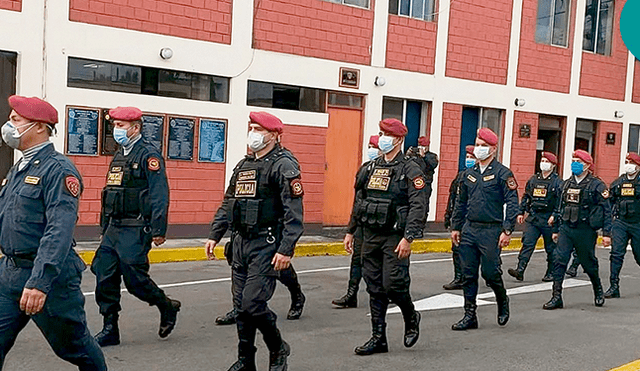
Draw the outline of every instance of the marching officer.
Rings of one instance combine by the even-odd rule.
[[[109,111],[110,120],[114,126],[113,137],[120,146],[110,164],[105,187],[102,192],[101,226],[102,230],[101,242],[93,261],[91,269],[96,276],[96,301],[104,318],[102,331],[94,336],[101,346],[118,345],[120,341],[118,322],[121,294],[121,278],[130,294],[158,308],[160,313],[159,337],[165,338],[172,332],[177,320],[177,315],[181,305],[179,301],[168,298],[150,277],[148,255],[153,243],[158,246],[165,242],[169,201],[169,191],[163,158],[154,145],[142,139],[142,111],[133,107],[118,107]]]
[[[362,247],[363,241],[362,228],[356,220],[351,219],[346,232],[353,235],[353,246],[351,250],[347,250],[351,255],[350,272],[350,276],[347,293],[342,297],[331,302],[339,308],[353,308],[357,307],[357,296],[362,275]],[[368,176],[374,165],[374,161],[380,156],[380,151],[378,147],[379,135],[372,135],[369,140],[367,155],[368,159],[359,169],[356,175],[355,188],[355,200],[361,199],[361,193],[365,189]],[[357,202],[354,202],[354,207],[357,207]]]
[[[624,168],[625,172],[610,185],[610,202],[612,209],[613,220],[612,227],[612,247],[610,253],[610,288],[604,293],[605,298],[620,298],[619,283],[619,277],[627,247],[630,241],[635,260],[640,266],[640,182],[638,178],[640,167],[640,157],[637,153],[629,152],[626,157]]]
[[[432,191],[432,186],[435,170],[439,163],[438,156],[434,153],[429,151],[430,140],[426,136],[422,136],[418,138],[418,157],[420,166],[425,176],[425,191],[427,199],[427,202],[429,202]]]
[[[469,145],[465,147],[466,154],[465,167],[466,168],[458,172],[458,173],[450,185],[447,206],[444,217],[444,225],[446,229],[451,229],[451,219],[455,203],[458,193],[459,184],[463,176],[465,170],[471,168],[477,163],[473,153],[475,146]],[[445,290],[457,290],[463,288],[463,284],[461,263],[461,259],[459,249],[459,245],[452,242],[451,246],[454,270],[454,278],[450,283],[442,285]]]
[[[79,172],[68,158],[56,151],[49,139],[58,120],[58,113],[54,107],[39,98],[29,98],[15,95],[8,98],[12,111],[8,120],[2,127],[2,138],[7,145],[22,152],[23,157],[9,172],[0,187],[0,249],[3,255],[0,261],[0,369],[19,332],[33,319],[57,355],[84,371],[107,370],[102,351],[88,330],[84,308],[85,300],[80,288],[82,273],[87,267],[74,250],[73,232],[78,216],[78,201],[83,189]]]
[[[571,164],[572,176],[564,182],[558,207],[553,216],[554,228],[553,239],[558,243],[554,253],[553,290],[552,297],[542,308],[548,310],[563,308],[562,291],[562,284],[571,252],[574,248],[585,271],[590,278],[593,288],[595,305],[599,307],[604,305],[605,299],[600,279],[598,273],[598,261],[595,255],[595,247],[598,235],[597,230],[602,229],[604,246],[611,246],[611,209],[609,201],[609,191],[603,181],[591,174],[590,170],[593,166],[593,160],[590,154],[582,150],[574,150]]]
[[[229,227],[233,232],[232,286],[235,304],[238,310],[237,327],[239,340],[237,361],[231,366],[230,371],[255,370],[255,344],[256,331],[260,329],[270,354],[269,371],[286,371],[290,346],[283,340],[276,324],[277,316],[267,305],[274,292],[277,272],[288,268],[297,242],[303,232],[303,189],[300,179],[300,167],[294,156],[280,145],[280,139],[284,126],[281,120],[267,112],[250,112],[248,143],[251,154],[240,161],[234,170],[222,204],[215,215],[205,250],[209,259],[215,259],[214,248]]]
[[[509,244],[511,234],[514,228],[518,211],[517,183],[511,170],[495,160],[498,136],[488,128],[483,128],[478,131],[474,151],[477,162],[474,167],[466,170],[459,185],[459,194],[457,198],[452,219],[452,228],[451,237],[454,244],[458,244],[462,263],[465,315],[460,321],[452,325],[452,330],[461,330],[474,329],[478,327],[476,298],[478,289],[478,269],[482,266],[482,276],[495,293],[498,310],[497,321],[500,326],[506,325],[509,319],[509,301],[502,278],[500,253],[502,248]],[[506,204],[506,214],[503,210]]]
[[[355,353],[361,355],[389,352],[386,336],[386,313],[389,302],[396,304],[401,310],[405,322],[404,347],[412,347],[417,342],[419,335],[420,314],[415,310],[410,294],[409,257],[411,253],[411,244],[415,238],[421,238],[425,224],[427,205],[424,175],[415,160],[404,156],[401,150],[403,139],[409,130],[398,119],[384,119],[379,125],[381,132],[378,144],[383,155],[374,161],[374,165],[367,177],[366,185],[355,202],[356,206],[351,218],[362,224],[363,234],[363,274],[370,297],[370,304],[372,327],[372,337],[364,345],[355,348]],[[354,239],[353,234],[347,233],[344,240],[345,248],[348,252],[353,251]]]
[[[562,181],[554,170],[557,165],[557,158],[553,153],[543,152],[539,165],[541,172],[534,175],[528,180],[525,189],[520,205],[520,211],[516,221],[520,224],[526,221],[526,225],[522,240],[522,246],[518,258],[518,264],[516,269],[508,269],[508,274],[520,281],[524,280],[524,272],[534,251],[538,239],[542,236],[547,257],[547,269],[542,281],[547,282],[553,281],[552,271],[553,267],[553,252],[555,248],[555,244],[552,239],[552,229],[549,220],[557,205],[562,187]]]

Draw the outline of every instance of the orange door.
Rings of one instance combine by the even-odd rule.
[[[354,185],[355,175],[360,164],[361,152],[361,139],[362,115],[360,110],[337,108],[328,108],[329,119],[326,142],[325,157],[324,197],[323,212],[323,224],[330,226],[343,226],[348,224],[354,196]]]

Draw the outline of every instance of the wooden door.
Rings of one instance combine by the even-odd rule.
[[[16,82],[16,78],[17,54],[13,53],[0,51],[0,125],[4,124],[8,119],[11,109],[8,104],[7,99],[10,95],[15,94]],[[7,145],[0,138],[0,180],[4,178],[13,164],[14,150]]]

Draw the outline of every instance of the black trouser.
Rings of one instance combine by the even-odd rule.
[[[497,298],[504,296],[506,292],[502,278],[501,262],[499,242],[500,235],[502,232],[502,226],[498,223],[484,223],[466,222],[461,231],[460,253],[462,266],[463,284],[465,303],[475,304],[478,290],[479,269],[481,268],[482,276],[495,293]]]
[[[362,278],[363,262],[362,252],[363,240],[363,227],[358,227],[354,233],[353,247],[353,251],[351,257],[350,268],[350,272],[349,287],[358,287]]]
[[[373,324],[385,324],[387,306],[390,301],[398,306],[401,310],[405,320],[412,318],[415,311],[410,295],[409,257],[399,259],[395,250],[403,236],[398,234],[381,234],[376,230],[364,226],[362,251],[363,267],[363,277],[367,285],[367,290],[370,295],[371,316]]]
[[[535,249],[536,244],[541,235],[543,239],[545,251],[547,255],[547,263],[552,265],[553,257],[553,252],[555,249],[556,245],[553,241],[552,236],[552,228],[541,220],[536,222],[527,222],[525,228],[522,239],[522,247],[519,253],[518,259],[519,261],[518,268],[524,268],[528,263]]]
[[[97,283],[96,290],[96,301],[99,306],[101,315],[116,314],[121,310],[120,302],[121,296],[121,279],[123,279],[128,292],[143,301],[156,306],[165,304],[167,300],[165,293],[154,283],[149,274],[149,262],[147,254],[151,248],[152,236],[145,231],[145,227],[128,227],[110,225],[104,234],[100,245],[92,262],[91,270],[96,276]]]
[[[575,249],[578,259],[584,270],[589,276],[593,280],[598,277],[598,261],[595,255],[595,247],[597,240],[597,231],[593,229],[586,223],[578,223],[575,227],[571,227],[566,224],[562,224],[559,230],[558,241],[554,256],[554,268],[553,272],[554,282],[563,282],[568,263],[573,249]]]
[[[629,241],[631,242],[632,251],[637,264],[640,265],[640,225],[636,222],[632,223],[619,219],[613,220],[612,231],[612,245],[610,253],[610,279],[617,282],[621,270]]]

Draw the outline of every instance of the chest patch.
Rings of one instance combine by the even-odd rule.
[[[26,176],[24,182],[28,184],[36,185],[39,183],[40,179],[40,177],[30,176]]]
[[[237,181],[235,188],[235,197],[255,197],[257,188],[257,181],[253,180],[251,181]]]
[[[483,177],[483,181],[486,182],[494,179],[495,178],[495,174],[494,174],[487,176]]]
[[[257,175],[256,170],[252,170],[248,171],[245,171],[239,172],[238,177],[238,181],[255,180]]]
[[[632,183],[623,183],[622,185],[621,192],[621,196],[634,196],[635,194],[635,189]]]
[[[572,203],[579,203],[580,201],[580,197],[581,189],[577,189],[569,188],[567,191],[566,201]]]
[[[533,191],[533,197],[546,197],[547,195],[547,188],[543,186],[538,187],[540,188],[536,187]]]
[[[471,175],[467,175],[467,179],[474,183],[478,180],[477,179]]]
[[[373,175],[374,176],[390,176],[390,169],[375,169]]]
[[[115,186],[119,186],[122,184],[123,176],[123,172],[121,167],[113,167],[107,176],[107,185]]]
[[[367,189],[375,190],[386,191],[388,190],[390,181],[390,177],[389,176],[385,176],[373,175],[369,180],[367,187]],[[387,170],[388,172],[388,169],[376,169],[379,170]]]

